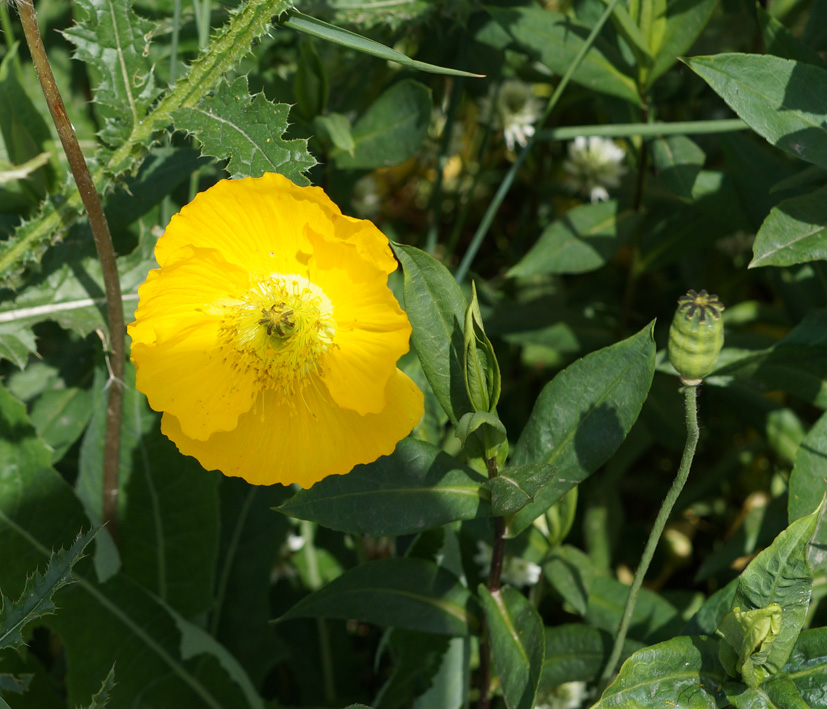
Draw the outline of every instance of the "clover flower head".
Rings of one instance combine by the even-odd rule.
[[[372,223],[344,216],[319,187],[299,187],[278,174],[221,182],[200,194],[171,219],[154,252],[161,268],[151,271],[140,289],[136,321],[129,326],[138,389],[146,394],[152,408],[163,413],[161,429],[184,454],[196,457],[204,467],[257,484],[296,483],[306,488],[327,475],[341,474],[393,451],[396,443],[413,429],[423,413],[423,396],[414,383],[395,366],[399,357],[407,351],[411,327],[387,285],[387,275],[397,267],[386,238]]]
[[[537,564],[519,557],[507,556],[504,560],[501,576],[502,580],[517,588],[536,585],[540,578],[542,571],[541,567]],[[489,574],[493,550],[491,546],[482,541],[477,541],[478,552],[472,559],[480,566],[484,575]]]
[[[620,179],[627,171],[623,163],[626,151],[611,140],[597,136],[585,137],[579,136],[568,147],[568,158],[563,164],[563,169],[567,174],[565,182],[570,189],[588,196],[592,203],[609,199],[608,189],[619,187]]]
[[[513,151],[516,144],[524,147],[535,131],[534,125],[540,117],[542,106],[541,101],[534,95],[530,85],[515,79],[510,79],[503,82],[497,91],[496,84],[490,87],[488,95],[480,99],[480,115],[482,120],[491,122],[492,127],[503,130],[504,136],[508,149]]]
[[[587,698],[589,693],[586,690],[586,683],[582,681],[573,681],[562,684],[549,690],[541,690],[538,695],[534,709],[579,709]]]

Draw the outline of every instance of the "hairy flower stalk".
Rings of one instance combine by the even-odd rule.
[[[704,377],[714,369],[723,341],[723,325],[720,314],[724,307],[715,295],[710,295],[704,290],[698,292],[691,290],[680,298],[670,330],[669,357],[681,377],[684,402],[687,435],[679,470],[658,513],[633,580],[611,653],[601,675],[603,681],[608,682],[613,675],[619,660],[642,584],[672,510],[688,479],[699,436],[697,409],[697,390]]]
[[[101,202],[67,113],[44,49],[32,1],[17,0],[17,6],[26,39],[42,89],[88,217],[98,257],[101,264],[106,295],[109,336],[108,344],[110,373],[103,466],[103,495],[102,518],[112,536],[117,535],[118,487],[118,475],[120,440],[120,425],[123,403],[123,382],[125,362],[125,332],[120,284],[115,254],[108,225]]]

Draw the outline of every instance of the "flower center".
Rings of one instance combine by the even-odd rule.
[[[257,381],[262,387],[276,389],[287,395],[304,386],[310,374],[322,375],[323,369],[323,355],[333,345],[336,328],[331,302],[320,288],[302,276],[295,274],[273,274],[254,283],[252,287],[239,297],[224,305],[220,336],[235,369],[243,372],[254,371]]]

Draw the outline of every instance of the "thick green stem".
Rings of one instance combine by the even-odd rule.
[[[89,221],[102,271],[106,295],[109,333],[108,347],[110,372],[103,467],[103,495],[102,518],[114,538],[117,534],[118,484],[120,440],[120,424],[123,405],[123,385],[125,361],[125,331],[120,283],[115,254],[108,225],[98,193],[68,116],[44,48],[33,3],[29,0],[16,0],[24,33],[40,83]]]
[[[684,398],[687,434],[685,446],[678,473],[660,509],[649,537],[629,592],[624,611],[611,654],[600,677],[604,682],[609,680],[613,675],[621,653],[630,624],[639,592],[661,536],[674,506],[687,481],[699,436],[697,413],[697,386],[685,386],[682,390]]]

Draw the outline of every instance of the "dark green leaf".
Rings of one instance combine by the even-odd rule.
[[[688,65],[708,83],[752,129],[771,143],[797,157],[827,169],[827,128],[823,118],[827,111],[827,69],[767,55],[733,54],[724,53],[707,57],[697,57],[687,60]]]
[[[788,517],[791,522],[812,513],[818,505],[827,487],[827,470],[824,465],[827,460],[827,414],[823,414],[813,425],[801,444],[795,459],[795,465],[791,474],[789,484]]]
[[[568,682],[577,681],[589,682],[598,678],[611,652],[614,638],[611,633],[581,624],[565,624],[545,629],[545,655],[541,679],[541,688],[552,688]],[[624,644],[621,660],[625,659],[642,647],[642,643],[627,639]]]
[[[825,702],[825,691],[827,687],[827,626],[815,629],[803,631],[797,639],[792,652],[783,671],[793,680],[807,704],[811,707],[823,706]]]
[[[675,195],[685,200],[692,200],[696,180],[702,169],[706,158],[705,154],[697,144],[686,136],[676,135],[657,139],[652,142],[652,148],[655,167],[659,175]]]
[[[785,200],[773,208],[759,230],[753,247],[754,255],[749,267],[766,266],[787,266],[817,260],[827,259],[827,187],[823,187],[813,193]]]
[[[631,210],[621,211],[616,200],[575,207],[544,229],[538,240],[523,258],[508,272],[508,276],[528,276],[548,273],[561,274],[583,273],[601,268],[628,239],[640,221],[640,214]]]
[[[410,158],[421,145],[426,135],[431,113],[431,92],[425,85],[407,78],[395,84],[384,92],[379,97],[356,122],[351,133],[354,146],[351,152],[334,152],[333,157],[338,167],[345,169],[371,169],[398,164]]]
[[[814,513],[793,523],[775,539],[772,545],[760,553],[741,574],[732,607],[738,607],[743,611],[765,608],[771,604],[777,603],[783,611],[783,622],[780,632],[773,642],[768,656],[762,664],[771,675],[780,671],[786,662],[804,623],[812,592],[813,576],[807,558],[807,547],[814,533],[818,515]]]
[[[426,72],[458,76],[477,77],[481,75],[453,69],[441,67],[411,59],[405,55],[375,41],[352,32],[334,26],[312,17],[305,15],[294,9],[287,14],[286,18],[281,21],[284,26],[366,54]]]
[[[466,413],[473,411],[465,385],[463,373],[464,319],[468,303],[453,276],[444,265],[423,251],[407,245],[391,244],[404,272],[404,293],[405,307],[413,329],[412,342],[427,378],[437,399],[454,424]]]
[[[220,159],[229,159],[227,170],[233,178],[252,176],[258,177],[267,172],[276,172],[284,175],[298,185],[307,185],[309,180],[302,174],[317,163],[307,151],[306,139],[283,140],[282,136],[288,126],[289,105],[270,103],[263,94],[250,95],[246,75],[235,79],[231,85],[223,81],[211,96],[205,98],[194,106],[181,108],[173,114],[176,129],[194,134],[202,145],[202,152]]]
[[[373,463],[359,466],[346,475],[328,477],[306,490],[299,491],[278,510],[291,516],[319,522],[323,526],[353,534],[368,534],[376,536],[407,534],[432,528],[452,521],[491,516],[491,511],[481,492],[485,478],[430,444],[412,439],[402,439],[391,456],[382,457]]]
[[[726,676],[718,661],[718,640],[700,636],[681,636],[640,650],[632,655],[623,665],[616,679],[605,691],[593,709],[655,707],[691,707],[695,709],[713,709],[727,706],[720,688]]]
[[[766,53],[785,58],[804,62],[824,67],[823,61],[817,51],[794,34],[791,30],[786,28],[777,18],[771,15],[761,6],[756,6],[756,15],[763,39]]]
[[[542,621],[537,611],[527,598],[514,588],[507,586],[492,592],[482,583],[478,589],[483,606],[493,661],[502,684],[504,698],[508,709],[532,709],[539,685],[544,655],[544,635]]]
[[[492,512],[496,516],[502,516],[516,513],[527,504],[534,501],[537,495],[548,483],[554,475],[556,469],[552,466],[540,463],[505,468],[498,473],[497,477],[490,479],[484,486],[490,491]]]
[[[528,505],[509,521],[509,535],[514,536],[524,529],[540,514],[605,462],[617,449],[635,422],[652,382],[655,364],[655,348],[651,324],[632,337],[580,359],[555,377],[542,391],[516,447],[512,462],[516,465],[544,462],[557,467],[557,474],[539,494],[537,501]]]
[[[82,434],[92,413],[92,396],[90,390],[71,387],[44,392],[37,400],[31,411],[31,419],[39,435],[53,450],[52,463],[57,462]]]
[[[312,119],[325,111],[329,93],[329,83],[326,69],[312,41],[303,41],[300,45],[298,65],[294,78],[293,87],[299,110],[308,120]]]
[[[103,681],[100,689],[93,696],[90,703],[84,709],[104,709],[108,706],[112,690],[115,684],[115,670],[113,666],[109,671],[106,677]]]
[[[549,583],[563,598],[568,603],[582,616],[586,616],[591,589],[595,574],[590,559],[587,554],[572,546],[564,545],[553,549],[548,560],[543,565],[543,571]]]
[[[76,47],[76,57],[95,66],[100,78],[94,92],[94,99],[106,124],[99,135],[112,147],[117,148],[129,136],[133,129],[144,117],[159,91],[155,84],[152,62],[148,49],[149,38],[155,28],[154,24],[134,14],[131,0],[116,2],[112,0],[79,0],[78,5],[87,16],[63,33]]]
[[[671,0],[667,5],[663,17],[665,25],[656,46],[651,47],[654,58],[654,64],[647,76],[647,86],[651,86],[653,82],[673,65],[679,57],[689,50],[709,20],[716,5],[715,0]]]
[[[736,709],[811,709],[814,705],[805,702],[793,681],[788,676],[780,675],[767,680],[759,687],[746,687],[734,683],[724,686],[727,698]]]
[[[331,113],[325,115],[317,116],[314,120],[313,125],[320,137],[325,138],[331,142],[334,147],[351,155],[355,148],[350,121],[345,115],[337,113]]]
[[[415,558],[393,558],[364,564],[346,572],[318,591],[303,599],[278,619],[280,623],[294,618],[311,617],[353,619],[374,624],[440,634],[461,636],[468,635],[478,624],[471,595],[453,574],[431,562]]]
[[[642,588],[635,606],[628,635],[634,639],[650,643],[674,636],[681,628],[683,623],[678,609],[671,603],[656,592]],[[615,634],[620,624],[630,587],[613,578],[605,576],[596,576],[591,583],[587,611],[585,619],[587,623]]]
[[[516,7],[510,8],[488,7],[487,11],[512,37],[521,49],[559,75],[564,74],[573,62],[590,32],[589,28],[573,19],[552,10],[538,7]],[[619,54],[609,44],[598,38],[572,76],[572,80],[594,91],[618,97],[639,106],[641,102],[633,79]]]
[[[732,602],[738,585],[738,579],[736,578],[710,596],[684,627],[680,635],[714,635],[716,629],[723,618],[732,606]]]
[[[52,597],[56,591],[73,581],[72,569],[76,562],[83,557],[85,548],[98,531],[93,529],[80,536],[70,548],[53,552],[49,558],[44,573],[37,571],[26,578],[24,589],[19,600],[14,602],[0,594],[0,650],[11,648],[22,649],[25,644],[22,634],[23,629],[29,624],[57,611]]]
[[[218,543],[218,473],[204,471],[194,459],[180,456],[173,444],[160,433],[159,416],[149,409],[144,396],[134,388],[135,368],[127,362],[125,395],[120,452],[120,550],[124,572],[188,619],[213,606],[213,575]],[[103,389],[107,378],[100,369],[95,378],[95,410],[81,447],[77,488],[90,519],[101,520],[103,458],[107,396]]]

